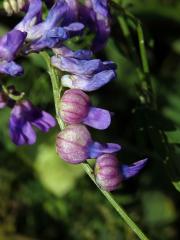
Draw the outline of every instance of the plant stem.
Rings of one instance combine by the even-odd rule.
[[[86,173],[91,179],[95,184],[97,187],[106,198],[112,206],[122,218],[134,232],[141,240],[149,240],[141,230],[133,221],[124,210],[115,200],[110,193],[101,189],[96,182],[95,177],[93,173],[93,169],[91,167],[88,162],[81,164]],[[64,123],[61,119],[59,115],[59,109],[60,95],[62,88],[59,83],[59,77],[55,69],[51,66],[50,59],[49,55],[45,52],[43,52],[42,55],[44,59],[47,64],[48,70],[51,80],[53,91],[55,106],[57,120],[59,124],[61,130],[63,130],[65,128],[65,124]]]

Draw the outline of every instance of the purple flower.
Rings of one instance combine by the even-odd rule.
[[[56,125],[55,119],[48,113],[37,108],[30,103],[32,102],[27,101],[23,101],[20,103],[15,105],[13,109],[12,110],[9,124],[10,132],[10,136],[12,140],[16,145],[33,144],[36,142],[36,134],[33,128],[33,126],[39,129],[44,132],[47,132],[48,130]]]
[[[41,10],[41,6],[42,5],[38,4],[37,8],[35,2],[31,4],[30,5],[29,10],[24,18],[21,23],[19,23],[15,28],[27,30],[28,34],[26,40],[30,42],[30,46],[26,49],[26,53],[33,51],[37,52],[45,48],[52,48],[59,44],[63,41],[77,34],[81,33],[84,27],[84,25],[80,23],[76,22],[77,23],[72,23],[68,26],[60,27],[60,25],[65,17],[67,13],[69,8],[67,3],[63,0],[57,0],[51,9],[50,9],[47,17],[44,21],[37,24],[34,24],[35,20],[37,19],[40,14]],[[35,9],[35,12],[32,10]],[[38,0],[33,0],[36,1]]]
[[[141,160],[136,162],[131,165],[121,165],[117,158],[117,157],[112,154],[104,154],[97,158],[95,166],[95,172],[96,180],[99,186],[103,189],[107,191],[111,191],[116,190],[120,187],[122,181],[127,179],[138,174],[140,170],[144,167],[147,161],[147,159]]]
[[[64,16],[63,23],[61,24],[66,25],[73,22],[77,21],[78,17],[78,9],[79,11],[78,6],[79,8],[78,4],[79,5],[77,0],[65,0],[65,3],[66,1],[68,7],[66,13],[65,18]]]
[[[97,184],[103,189],[107,191],[111,191],[115,190],[119,188],[123,179],[123,177],[120,171],[120,164],[118,160],[115,155],[111,154],[104,154],[97,158],[95,166],[95,175]]]
[[[111,153],[119,151],[121,149],[120,145],[111,143],[104,144],[98,143],[93,141],[89,132],[85,126],[81,124],[73,124],[75,125],[70,125],[61,132],[58,135],[56,141],[56,149],[59,156],[65,161],[70,163],[77,164],[85,161],[86,159],[91,158],[95,158],[105,153]]]
[[[60,115],[63,121],[68,124],[74,124],[81,123],[81,122],[89,126],[93,127],[97,129],[105,129],[110,125],[111,121],[111,116],[109,111],[100,108],[92,107],[90,103],[90,99],[87,94],[78,89],[72,89],[65,91],[65,92],[61,99],[60,106]]]
[[[96,34],[95,38],[93,42],[92,48],[94,51],[98,51],[102,49],[108,39],[110,32],[109,13],[108,7],[107,0],[86,0],[84,6],[83,4],[80,8],[80,13],[81,21],[90,28],[94,33],[95,30]]]
[[[40,0],[29,0],[28,7],[26,3],[25,8],[27,8],[27,12],[26,14],[19,24],[16,25],[15,29],[20,30],[22,32],[27,32],[28,34],[27,38],[28,37],[29,39],[29,31],[33,26],[42,21],[42,16],[41,18],[42,12],[42,1]]]
[[[113,62],[109,61],[102,62],[102,61],[98,59],[94,59],[84,60],[76,58],[59,56],[60,57],[53,56],[51,60],[53,66],[54,66],[63,71],[71,73],[71,75],[65,75],[61,78],[62,84],[62,85],[66,87],[80,89],[89,92],[89,91],[93,91],[98,89],[109,82],[110,81],[115,78],[115,70],[116,66]]]
[[[12,30],[0,38],[0,73],[7,74],[14,76],[20,75],[24,72],[23,71],[22,67],[18,65],[13,61],[18,54],[18,53],[24,42],[27,34],[22,32],[18,30]]]
[[[124,179],[127,179],[134,176],[144,167],[147,162],[148,159],[146,158],[147,159],[140,160],[128,166],[129,165],[123,165],[122,164],[121,169]]]

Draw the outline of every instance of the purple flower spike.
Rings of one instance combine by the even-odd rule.
[[[97,158],[95,166],[95,175],[97,184],[103,189],[107,191],[112,191],[117,190],[120,186],[123,179],[122,175],[120,173],[119,168],[120,164],[118,160],[115,155],[109,154],[105,154]]]
[[[109,112],[109,111],[103,109],[92,107],[90,105],[90,100],[87,94],[78,89],[72,89],[65,91],[65,92],[61,99],[60,106],[60,115],[63,121],[68,124],[72,124],[83,123],[87,125],[101,130],[105,129],[110,125],[111,121],[111,116]]]
[[[117,152],[121,150],[121,146],[119,144],[109,143],[102,144],[98,142],[92,142],[94,143],[90,146],[89,151],[90,158],[96,158],[100,156],[105,153],[113,153]]]
[[[85,126],[81,124],[74,124],[66,127],[63,131],[58,134],[56,142],[56,148],[57,152],[62,159],[70,163],[76,164],[81,163],[85,161],[89,158],[92,158],[103,155],[105,153],[109,153],[116,152],[120,150],[120,146],[117,144],[101,144],[93,141],[89,132]]]
[[[9,124],[10,132],[10,136],[12,140],[16,145],[33,144],[36,142],[36,134],[32,126],[34,126],[40,129],[41,131],[46,132],[51,128],[55,126],[56,124],[55,120],[50,114],[35,107],[28,101],[23,101],[22,103],[16,104],[12,110]]]
[[[76,164],[80,163],[84,161],[89,158],[88,152],[88,148],[89,146],[92,142],[91,136],[89,132],[85,126],[80,124],[76,124],[74,125],[70,125],[64,130],[58,134],[56,141],[56,148],[57,152],[62,159],[67,162],[71,163]]]
[[[131,165],[127,166],[129,165],[122,165],[122,173],[124,178],[127,179],[134,176],[139,173],[139,172],[146,164],[148,160],[147,158],[136,162]]]

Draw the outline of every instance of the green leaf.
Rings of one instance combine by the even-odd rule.
[[[180,144],[180,130],[175,130],[177,131],[168,131],[167,130],[166,135],[168,139],[168,142],[171,143],[176,144]]]

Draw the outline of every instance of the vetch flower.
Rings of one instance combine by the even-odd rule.
[[[141,160],[134,163],[128,166],[129,165],[121,165],[116,156],[112,154],[104,154],[97,158],[95,166],[95,173],[96,181],[101,188],[107,191],[110,191],[117,190],[120,186],[122,182],[123,181],[139,173],[139,172],[145,165],[147,161],[147,159]]]
[[[90,28],[92,32],[96,32],[96,35],[92,45],[92,49],[96,52],[102,49],[106,43],[110,34],[110,25],[109,16],[108,1],[106,0],[86,0],[84,4],[79,9],[80,19],[84,24]]]
[[[32,103],[26,100],[25,100],[21,102],[16,104],[12,110],[9,123],[10,135],[10,136],[12,140],[16,145],[33,144],[36,142],[36,134],[33,128],[33,126],[39,129],[44,132],[46,132],[57,124],[54,118],[48,113],[44,111],[39,109],[31,104]]]
[[[93,141],[89,132],[85,126],[81,124],[74,124],[66,127],[63,131],[58,134],[56,141],[56,149],[59,156],[65,161],[70,163],[77,164],[85,161],[86,159],[91,158],[95,158],[100,156],[105,153],[111,153],[119,151],[121,149],[120,145],[112,143],[107,143],[103,144],[96,142]]]
[[[14,76],[21,75],[23,72],[23,70],[21,66],[17,64],[13,61],[16,57],[18,54],[21,47],[22,47],[25,40],[27,34],[22,32],[18,30],[12,30],[0,38],[0,73],[4,74],[8,74],[12,76]]]
[[[64,75],[61,79],[62,85],[65,87],[80,89],[89,92],[89,91],[93,91],[98,89],[109,82],[110,81],[115,78],[116,74],[115,75],[115,70],[116,66],[113,62],[109,61],[105,61],[103,62],[99,59],[89,59],[84,60],[76,58],[67,57],[59,56],[60,57],[52,56],[51,61],[52,65],[61,70],[67,72],[71,73],[71,75]]]
[[[68,124],[72,124],[83,123],[89,126],[93,127],[97,129],[105,129],[110,125],[111,121],[111,116],[109,111],[100,108],[92,107],[91,105],[89,96],[82,91],[78,89],[72,89],[65,91],[65,92],[61,99],[60,104],[60,108],[59,112],[61,117],[64,122]]]
[[[31,3],[27,14],[22,21],[15,28],[23,30],[28,32],[26,40],[31,43],[29,44],[25,52],[28,53],[32,51],[36,52],[41,50],[45,48],[52,48],[63,41],[77,34],[81,33],[84,26],[83,24],[77,22],[71,23],[69,25],[60,27],[65,17],[69,8],[67,3],[63,0],[57,0],[51,9],[49,10],[47,18],[43,21],[39,21],[39,16],[41,12],[41,5],[36,6],[35,2]],[[39,23],[37,24],[37,18]],[[35,1],[40,1],[38,0],[32,0]],[[33,12],[33,8],[35,9]]]
[[[26,3],[25,3],[27,10],[27,11],[24,17],[21,21],[21,22],[16,25],[15,28],[16,30],[20,30],[22,32],[27,32],[28,36],[26,37],[29,38],[29,32],[33,26],[41,22],[42,20],[42,1],[40,0],[30,0]]]

